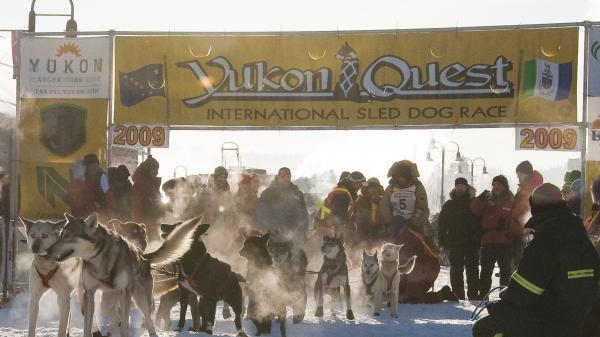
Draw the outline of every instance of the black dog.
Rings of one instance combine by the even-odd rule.
[[[302,250],[293,251],[293,243],[289,241],[276,242],[271,239],[267,245],[268,251],[273,261],[274,267],[277,273],[279,282],[279,288],[285,291],[285,296],[283,296],[287,306],[293,307],[293,324],[301,323],[304,318],[306,308],[307,298],[305,275],[308,262],[305,252]]]
[[[276,312],[280,323],[280,333],[282,337],[286,337],[286,310],[284,298],[286,296],[280,288],[280,282],[276,273],[273,267],[273,263],[267,249],[267,244],[269,240],[269,233],[261,236],[250,236],[245,239],[243,247],[239,252],[241,256],[247,259],[247,278],[249,282],[249,286],[247,292],[249,300],[248,311],[248,315],[257,328],[257,336],[270,333],[272,321]]]
[[[191,309],[192,319],[192,326],[188,329],[189,331],[200,332],[200,321],[199,304],[197,295],[191,292],[181,285],[161,296],[155,320],[155,325],[163,324],[163,326],[170,326],[170,310],[179,300],[180,304],[180,317],[177,327],[173,330],[181,332],[184,326],[188,303]],[[182,222],[178,222],[174,224],[161,224],[161,236],[163,239],[171,233]],[[165,268],[164,272],[176,274],[181,277],[181,268],[180,261]],[[198,235],[195,232],[196,240]]]
[[[180,264],[181,270],[180,287],[185,289],[201,297],[199,305],[199,311],[202,321],[200,331],[211,334],[214,326],[217,301],[222,300],[232,307],[235,316],[234,321],[239,337],[248,337],[242,327],[241,321],[242,305],[242,292],[239,282],[247,282],[242,276],[232,271],[230,265],[212,257],[207,251],[201,237],[208,229],[210,225],[204,224],[196,228],[195,239],[191,248],[182,258]],[[181,296],[182,305],[189,296]],[[180,326],[182,320],[185,321],[185,312],[180,319]]]
[[[324,255],[324,260],[320,270],[314,288],[314,294],[317,305],[317,309],[315,313],[315,317],[323,317],[323,306],[324,294],[329,295],[332,300],[330,311],[335,317],[335,309],[340,299],[340,289],[343,288],[346,302],[346,318],[353,321],[354,317],[351,305],[351,298],[347,262],[347,258],[344,247],[343,234],[335,237],[324,236],[321,250]]]

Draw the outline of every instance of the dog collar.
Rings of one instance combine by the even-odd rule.
[[[44,287],[46,288],[50,288],[49,282],[53,277],[59,268],[59,265],[58,265],[47,274],[43,274],[38,270],[37,266],[34,266],[37,273],[41,280]]]

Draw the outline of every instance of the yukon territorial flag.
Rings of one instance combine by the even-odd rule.
[[[553,63],[540,59],[526,60],[524,64],[523,96],[535,96],[554,101],[568,99],[571,86],[572,72],[572,62],[559,64]]]
[[[122,105],[127,107],[132,106],[151,96],[166,96],[165,91],[165,85],[163,73],[163,64],[149,64],[129,73],[119,72],[120,90],[120,96]]]

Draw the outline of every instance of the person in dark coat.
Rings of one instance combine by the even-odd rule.
[[[450,270],[450,280],[452,289],[459,299],[463,300],[465,299],[463,271],[466,269],[467,281],[468,288],[467,293],[469,299],[479,299],[479,258],[480,236],[481,227],[480,220],[471,210],[469,206],[471,201],[475,196],[475,189],[469,185],[465,178],[460,177],[455,180],[455,187],[450,193],[450,199],[444,204],[439,217],[440,245],[449,250]]]
[[[149,241],[153,241],[160,240],[160,225],[159,220],[164,214],[165,208],[161,201],[162,197],[160,193],[161,179],[158,175],[159,165],[158,161],[149,155],[147,159],[138,166],[134,173],[133,178],[131,217],[132,221],[145,224],[147,231]]]
[[[276,177],[269,187],[263,191],[259,199],[256,211],[256,228],[262,231],[274,233],[277,232],[282,236],[291,240],[296,240],[300,244],[306,240],[308,225],[308,213],[303,192],[301,192],[297,186],[291,182],[291,173],[290,169],[286,167],[280,168]]]
[[[107,214],[109,219],[118,219],[122,221],[129,221],[131,213],[131,203],[133,188],[131,181],[129,179],[130,174],[128,168],[122,164],[117,167],[112,167],[108,169],[109,189],[107,193],[106,202]]]
[[[509,285],[500,295],[499,301],[488,304],[487,310],[490,315],[481,319],[473,326],[473,336],[478,337],[506,336],[515,337],[574,337],[581,336],[585,318],[594,303],[599,287],[598,283],[600,276],[600,258],[587,236],[581,219],[568,211],[559,187],[546,182],[536,189],[530,198],[532,217],[526,224],[526,228],[532,229],[534,237],[525,250],[516,272],[512,276]]]

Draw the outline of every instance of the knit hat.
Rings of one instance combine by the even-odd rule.
[[[468,182],[464,177],[460,177],[455,179],[455,185],[460,185],[458,184],[468,186]]]
[[[285,167],[281,167],[278,171],[278,175],[286,174],[291,176],[291,172],[289,168]]]
[[[382,186],[377,178],[373,177],[372,177],[368,179],[367,182],[368,187],[382,187]]]
[[[83,158],[83,162],[85,166],[91,165],[94,164],[98,164],[99,166],[99,160],[97,156],[98,155],[91,153],[93,154],[86,154]]]
[[[544,183],[535,189],[529,201],[532,207],[537,206],[547,206],[564,204],[564,200],[561,193],[560,189],[556,186],[550,183]]]
[[[367,186],[366,178],[365,177],[362,173],[358,171],[354,171],[348,175],[348,181],[357,183],[361,183],[362,186]]]
[[[532,164],[528,161],[526,160],[517,165],[516,170],[517,173],[524,173],[528,175],[534,174],[533,173],[533,168]]]
[[[223,175],[228,176],[228,171],[223,166],[219,166],[214,169],[214,173],[213,174],[215,177]]]
[[[492,183],[497,182],[504,186],[506,190],[509,190],[509,186],[507,178],[503,175],[498,175],[493,178]]]

